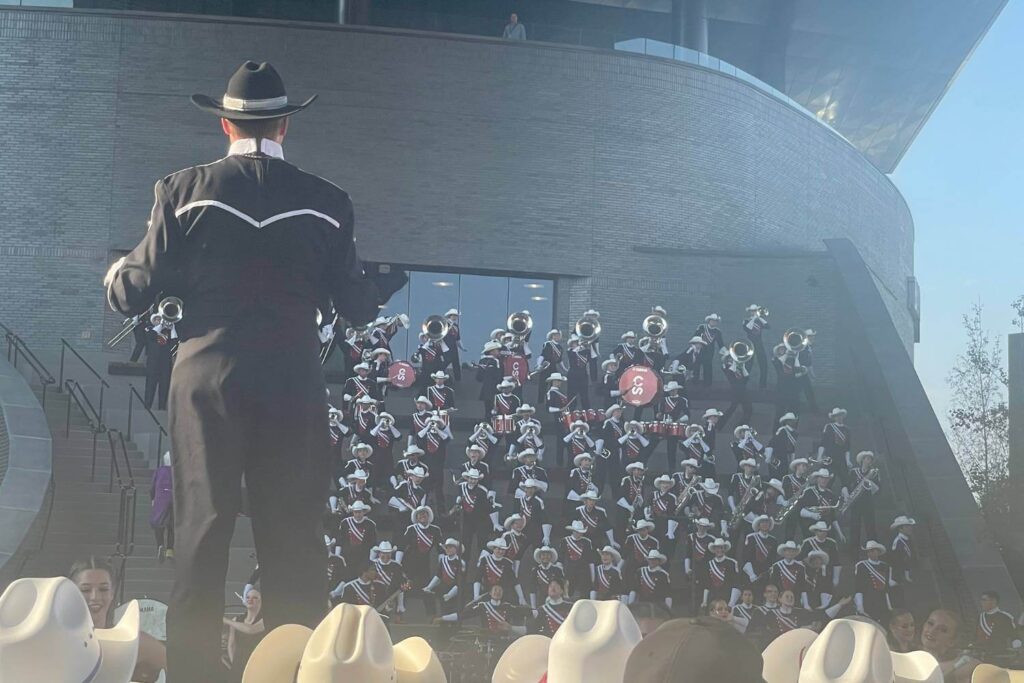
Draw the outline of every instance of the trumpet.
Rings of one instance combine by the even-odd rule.
[[[756,312],[757,316],[766,320],[768,319],[770,312],[768,308],[763,306],[758,308]]]
[[[646,335],[652,340],[656,340],[666,335],[668,327],[668,322],[666,318],[659,314],[650,314],[642,321],[642,327]]]
[[[421,326],[421,331],[432,341],[436,342],[441,340],[448,335],[450,327],[450,322],[444,317],[437,315],[431,315],[426,318]]]
[[[729,356],[737,363],[748,363],[754,356],[754,352],[752,347],[747,342],[741,341],[737,341],[729,346],[728,351]]]
[[[183,302],[179,297],[169,296],[161,300],[156,308],[156,314],[161,316],[162,322],[167,325],[173,325],[181,321],[183,314]],[[124,326],[108,343],[108,347],[112,348],[133,333],[136,328],[147,320],[147,314],[151,308],[140,315],[137,321],[126,320]]]
[[[509,333],[519,340],[525,339],[530,333],[533,327],[533,321],[532,317],[528,311],[519,311],[509,315],[506,322],[506,327]]]
[[[596,317],[584,315],[576,322],[574,330],[581,342],[586,343],[592,343],[598,340],[601,332],[601,323]]]

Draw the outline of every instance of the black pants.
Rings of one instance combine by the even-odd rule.
[[[166,410],[168,404],[169,388],[172,364],[172,357],[168,346],[162,346],[158,352],[154,350],[155,344],[148,344],[147,348],[146,371],[146,381],[144,393],[144,402],[147,408],[152,409],[155,401],[159,410]]]
[[[142,324],[136,325],[133,331],[134,347],[130,359],[131,362],[138,362],[146,346],[147,338],[146,340],[147,334],[145,326]]]
[[[174,550],[174,525],[173,512],[171,512],[165,525],[154,529],[155,538],[158,546],[163,546],[164,549]]]
[[[446,368],[449,364],[451,367],[451,375],[454,381],[461,381],[461,364],[458,346],[452,346],[446,355],[445,360]]]
[[[751,346],[753,347],[755,358],[759,373],[759,388],[764,390],[767,386],[769,364],[766,353],[763,341],[760,336],[750,340]]]
[[[573,409],[590,409],[589,383],[586,374],[582,373],[571,373],[568,378],[567,395],[570,403],[574,397],[578,400],[572,405]]]
[[[748,393],[746,380],[739,382],[731,382],[731,403],[720,419],[718,425],[718,431],[723,431],[729,422],[733,414],[737,408],[741,408],[741,417],[740,424],[750,424],[750,419],[752,415],[752,403]]]
[[[697,367],[697,372],[701,383],[705,386],[710,386],[712,383],[712,371],[715,352],[713,348],[705,347],[702,351],[700,355]]]
[[[818,412],[818,407],[816,402],[816,398],[811,379],[809,374],[805,374],[797,379],[797,393],[798,399],[801,394],[806,397],[809,408],[812,412]]]
[[[849,535],[850,547],[857,549],[862,548],[862,540],[880,540],[877,534],[876,516],[873,502],[870,498],[870,493],[865,492],[853,506],[850,512]],[[866,534],[866,538],[862,537],[862,530]]]
[[[241,483],[244,475],[251,512],[254,540],[260,564],[264,617],[268,631],[281,624],[292,623],[315,627],[326,611],[326,559],[321,532],[321,510],[328,492],[329,438],[324,380],[315,347],[302,352],[235,353],[201,348],[207,339],[186,341],[179,355],[171,389],[170,428],[174,446],[174,495],[176,538],[176,579],[167,614],[169,683],[218,683],[224,679],[220,642],[229,546],[241,502]]]

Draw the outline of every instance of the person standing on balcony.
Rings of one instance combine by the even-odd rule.
[[[184,315],[176,327],[180,342],[170,388],[169,413],[173,452],[176,577],[167,618],[169,683],[222,683],[221,646],[222,608],[230,542],[241,505],[241,480],[245,477],[260,570],[267,630],[288,622],[315,628],[326,612],[326,561],[320,529],[322,508],[330,481],[330,434],[316,313],[327,298],[350,326],[368,325],[408,277],[401,270],[367,277],[355,250],[353,202],[342,188],[286,162],[282,147],[291,115],[308,107],[316,97],[297,103],[289,100],[282,79],[271,64],[246,61],[231,77],[223,97],[191,96],[196,107],[217,117],[230,146],[224,158],[168,175],[154,184],[155,199],[146,235],[133,251],[113,264],[104,280],[111,308],[129,317],[145,310],[158,298],[172,294],[183,300]]]
[[[516,13],[512,13],[509,19],[509,23],[504,27],[503,38],[510,40],[523,41],[527,40],[525,26],[518,21],[518,16]]]

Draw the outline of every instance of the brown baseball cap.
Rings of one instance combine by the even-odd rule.
[[[763,663],[761,654],[754,645],[728,624],[708,617],[677,619],[666,622],[642,640],[632,651],[627,663],[623,680],[632,683],[687,683],[695,681],[713,681],[717,683],[763,683],[762,675]]]

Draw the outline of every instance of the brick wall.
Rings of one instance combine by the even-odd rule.
[[[735,329],[744,306],[752,301],[772,307],[775,324],[818,327],[824,356],[829,316],[836,315],[829,262],[820,258],[823,237],[848,236],[862,252],[907,346],[913,342],[904,281],[913,271],[913,227],[906,203],[892,184],[837,134],[742,81],[697,67],[624,53],[446,35],[328,26],[80,11],[1,9],[0,54],[5,65],[0,104],[6,114],[5,164],[0,170],[0,268],[5,286],[0,315],[34,344],[46,347],[61,334],[94,351],[121,323],[107,312],[99,284],[111,250],[133,247],[145,229],[155,179],[179,168],[216,159],[225,149],[216,120],[193,108],[186,97],[195,91],[217,94],[242,59],[269,59],[281,70],[295,99],[317,91],[320,101],[295,119],[285,149],[289,160],[336,181],[354,196],[360,249],[366,259],[457,269],[515,269],[559,278],[558,321],[567,326],[588,306],[602,310],[609,339],[638,324],[655,302],[668,307],[674,332],[689,331],[711,309],[726,317],[726,330]]]

